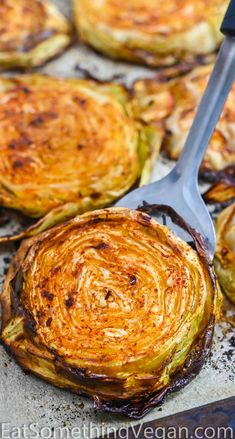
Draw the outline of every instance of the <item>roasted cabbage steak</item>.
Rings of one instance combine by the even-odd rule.
[[[156,127],[147,126],[134,119],[129,110],[129,96],[123,87],[110,83],[103,84],[88,80],[70,79],[61,79],[34,74],[8,78],[0,78],[0,206],[18,210],[30,217],[43,218],[29,233],[34,233],[83,212],[108,205],[120,197],[134,185],[146,183],[150,179],[153,162],[160,149],[162,131]]]
[[[189,2],[184,0],[82,0],[73,0],[75,19],[79,36],[84,41],[99,51],[114,58],[137,62],[153,66],[167,66],[175,64],[181,61],[190,61],[199,56],[204,56],[216,50],[222,40],[222,35],[219,30],[222,19],[228,4],[228,0],[193,0]]]
[[[198,373],[210,350],[214,324],[219,312],[220,299],[212,266],[200,236],[191,230],[196,250],[173,234],[166,226],[160,225],[143,211],[136,211],[120,208],[110,208],[86,213],[22,243],[9,269],[1,299],[3,313],[2,322],[2,341],[22,367],[56,386],[91,396],[97,407],[113,412],[122,413],[134,418],[140,418],[162,401],[167,394],[182,387]]]
[[[163,148],[170,159],[177,160],[181,153],[186,139],[194,118],[198,106],[204,91],[212,69],[212,65],[207,65],[194,68],[192,72],[167,82],[163,82],[153,79],[140,80],[135,83],[134,90],[133,109],[140,119],[147,124],[152,124],[163,127],[165,131],[163,143]],[[235,165],[235,84],[228,97],[222,114],[217,124],[216,128],[209,145],[200,169],[201,176],[205,179],[210,180],[215,179],[218,173],[229,166]]]

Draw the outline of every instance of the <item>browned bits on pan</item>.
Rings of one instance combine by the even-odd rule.
[[[235,336],[232,336],[230,340],[230,345],[233,347],[235,347]]]
[[[0,227],[6,225],[10,220],[9,216],[6,214],[7,213],[3,211],[5,210],[0,209]]]

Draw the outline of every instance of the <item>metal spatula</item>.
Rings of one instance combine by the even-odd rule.
[[[133,191],[117,202],[117,206],[135,209],[145,202],[151,204],[157,203],[171,206],[188,224],[199,232],[204,238],[210,257],[213,258],[215,251],[216,238],[213,223],[206,206],[200,194],[198,186],[198,174],[200,165],[215,128],[217,122],[221,114],[228,95],[235,79],[235,0],[232,0],[225,16],[221,29],[222,33],[226,35],[217,58],[216,63],[187,139],[183,151],[179,160],[173,170],[165,177],[159,181],[142,187]],[[172,223],[166,224],[171,228],[181,237],[185,239],[184,232]]]

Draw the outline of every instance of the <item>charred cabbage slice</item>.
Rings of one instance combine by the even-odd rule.
[[[218,276],[220,284],[223,290],[229,299],[235,304],[235,203],[225,209],[219,216],[217,220],[217,246],[215,258],[215,264],[216,272]]]
[[[62,51],[70,42],[71,38],[70,34],[71,32],[70,25],[51,1],[45,0],[1,0],[0,5],[0,36],[0,69],[5,69],[17,67],[24,68],[39,66]]]
[[[196,110],[206,85],[213,66],[209,65],[196,68],[190,73],[167,83],[163,83],[153,80],[148,80],[138,81],[135,85],[134,89],[135,95],[133,102],[134,111],[145,123],[149,123],[164,127],[165,131],[165,135],[163,143],[163,147],[170,159],[178,159],[182,150],[189,130],[192,124]],[[235,84],[230,93],[224,109],[206,153],[201,168],[201,176],[205,178],[212,178],[220,171],[230,165],[235,164]]]
[[[120,412],[134,418],[140,418],[161,401],[166,394],[183,386],[198,373],[210,349],[215,318],[218,312],[219,298],[212,267],[199,237],[194,233],[196,251],[176,236],[166,227],[160,225],[143,212],[119,208],[110,208],[84,214],[64,224],[23,242],[9,270],[1,299],[3,312],[2,323],[2,340],[23,368],[34,373],[54,385],[87,395],[93,398],[97,405],[108,411]]]
[[[111,57],[133,61],[155,66],[165,66],[174,64],[182,60],[189,61],[199,55],[206,55],[214,51],[219,45],[222,40],[222,36],[219,30],[222,19],[228,4],[228,0],[194,0],[189,3],[185,0],[170,0],[104,0],[100,1],[88,0],[73,0],[75,19],[79,36],[86,42],[98,50]]]
[[[44,227],[53,225],[79,213],[108,205],[122,195],[138,182],[145,183],[150,178],[152,165],[160,147],[162,131],[150,126],[146,127],[132,117],[128,108],[129,103],[127,94],[121,86],[113,84],[98,84],[91,81],[72,79],[61,80],[57,78],[35,75],[27,75],[11,79],[0,79],[0,206],[16,209],[27,215],[37,218],[49,214],[43,221]],[[38,225],[42,229],[42,222]]]

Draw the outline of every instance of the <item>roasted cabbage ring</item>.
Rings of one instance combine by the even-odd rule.
[[[84,214],[64,224],[23,242],[9,270],[1,299],[3,311],[2,340],[24,369],[28,370],[57,386],[90,395],[98,406],[110,411],[124,413],[135,418],[141,417],[162,400],[166,393],[186,384],[199,370],[209,350],[216,315],[218,311],[219,299],[213,271],[200,240],[194,239],[198,252],[177,237],[166,227],[160,225],[143,212],[119,208],[110,208]]]
[[[0,206],[16,209],[31,217],[42,217],[49,212],[49,217],[46,221],[53,225],[53,221],[57,222],[59,215],[63,219],[85,211],[108,205],[127,191],[136,183],[146,183],[151,175],[152,163],[160,147],[161,131],[150,127],[145,127],[134,120],[128,113],[128,97],[123,87],[112,84],[100,84],[90,81],[74,79],[63,80],[39,75],[26,75],[11,79],[0,78]]]
[[[217,220],[217,246],[215,258],[215,266],[219,281],[222,288],[225,293],[230,300],[235,304],[235,203],[225,209],[219,216]]]
[[[178,159],[182,151],[186,138],[195,116],[196,110],[205,88],[212,69],[212,65],[196,67],[191,73],[172,80],[166,83],[162,83],[154,80],[143,80],[136,82],[134,87],[135,95],[134,104],[135,110],[145,123],[151,123],[157,125],[163,124],[165,131],[165,137],[163,143],[163,147],[170,159]],[[234,85],[227,99],[224,110],[217,125],[201,166],[201,176],[208,179],[215,177],[218,172],[230,165],[235,164],[235,85]]]
[[[154,66],[165,66],[174,64],[182,60],[190,60],[199,55],[205,55],[214,51],[222,40],[222,35],[219,30],[222,19],[228,4],[228,0],[196,0],[189,2],[185,0],[105,0],[98,1],[90,0],[73,0],[76,25],[81,39],[100,51],[112,57],[146,64]]]
[[[0,36],[0,68],[8,68],[17,67],[24,68],[38,66],[42,64],[62,51],[69,44],[71,39],[70,34],[71,33],[69,24],[53,3],[47,0],[1,0],[0,5]]]

